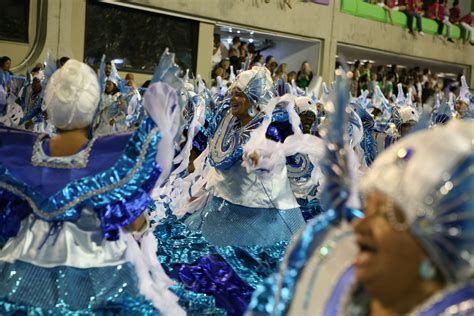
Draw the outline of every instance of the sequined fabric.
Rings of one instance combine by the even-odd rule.
[[[263,119],[263,115],[260,113],[253,117],[252,120],[243,127],[240,127],[240,124],[237,118],[231,114],[229,107],[225,107],[222,111],[217,114],[215,120],[210,126],[216,125],[217,127],[215,132],[211,138],[209,144],[210,151],[209,160],[212,167],[221,170],[226,170],[233,166],[243,153],[242,145],[248,141],[251,132],[260,125]]]
[[[181,222],[177,221],[175,217],[169,214],[155,230],[155,235],[158,239],[160,246],[158,250],[158,257],[164,268],[171,277],[180,282],[183,287],[196,293],[198,302],[206,298],[199,295],[207,294],[215,298],[217,307],[225,310],[228,315],[242,315],[250,302],[250,298],[255,288],[267,277],[276,270],[289,242],[284,240],[268,247],[261,246],[239,247],[220,247],[212,245],[198,232],[191,231]]]
[[[0,278],[2,282],[0,286],[0,314],[7,315],[29,314],[34,315],[150,315],[159,315],[158,311],[154,309],[151,303],[147,301],[141,296],[137,287],[137,279],[131,264],[124,264],[116,266],[86,269],[80,269],[64,266],[52,268],[44,268],[17,260],[14,264],[0,262]]]
[[[195,213],[188,218],[185,222],[189,229],[195,231],[200,231],[208,241],[217,246],[250,246],[254,245],[269,246],[274,244],[279,241],[288,240],[305,224],[299,208],[283,210],[272,208],[251,208],[231,203],[221,198],[213,197],[208,203],[204,209]]]
[[[314,250],[324,237],[329,226],[336,218],[336,213],[329,211],[317,217],[307,226],[288,255],[284,273],[280,281],[278,274],[274,274],[263,282],[253,295],[252,300],[249,306],[249,315],[285,315],[294,293],[296,284],[299,276],[306,263]],[[278,296],[278,302],[275,301]]]

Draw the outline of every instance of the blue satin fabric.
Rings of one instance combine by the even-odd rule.
[[[168,217],[162,220],[160,225],[156,228],[155,233],[160,245],[157,255],[162,265],[169,275],[180,282],[187,289],[194,291],[198,295],[210,294],[216,299],[216,306],[223,309],[230,315],[242,315],[249,303],[252,292],[267,277],[276,270],[287,247],[288,241],[279,242],[272,246],[266,247],[261,246],[241,247],[217,247],[210,244],[201,234],[188,230],[184,224],[180,222],[172,215],[168,213]]]
[[[345,294],[348,288],[353,282],[354,266],[350,266],[342,275],[336,284],[332,293],[324,309],[323,316],[328,316],[337,315],[341,314],[342,302]]]
[[[0,129],[0,168],[7,168],[11,175],[19,181],[27,183],[30,188],[45,197],[51,196],[61,190],[69,183],[91,175],[94,175],[110,168],[119,160],[125,149],[131,135],[123,135],[111,136],[97,139],[91,151],[89,159],[90,163],[85,168],[75,169],[64,169],[36,167],[31,164],[32,150],[34,144],[38,136],[38,134],[8,129]],[[3,173],[0,173],[0,181],[2,181]]]
[[[98,190],[107,186],[112,185],[129,174],[136,163],[144,141],[154,124],[151,120],[147,120],[128,142],[124,152],[116,156],[118,160],[111,157],[95,157],[91,154],[89,161],[92,170],[72,169],[61,169],[32,166],[29,160],[20,168],[12,168],[11,164],[4,162],[6,156],[2,156],[0,167],[0,181],[14,187],[32,199],[38,207],[48,212],[54,211],[83,194],[91,191]],[[156,147],[160,137],[158,132],[148,146],[143,164],[124,186],[110,190],[101,194],[97,194],[83,202],[82,206],[100,207],[119,201],[132,195],[147,179],[149,175],[157,166],[155,161]],[[74,207],[51,220],[64,220],[76,217],[78,212]],[[61,190],[48,197],[47,192],[55,183]],[[105,158],[110,159],[109,163],[114,163],[112,167],[104,170],[101,160]],[[46,174],[49,181],[38,181],[43,178]],[[100,168],[94,168],[94,164],[100,164]],[[95,147],[100,147],[100,144],[94,144],[93,152]],[[35,180],[32,175],[39,175]],[[97,175],[93,172],[99,171]]]
[[[221,257],[217,255],[208,255],[200,258],[194,263],[189,265],[183,264],[175,268],[170,274],[171,277],[180,281],[187,288],[195,292],[202,293],[213,296],[219,306],[225,307],[228,315],[243,315],[250,300],[253,289],[239,278],[230,265]]]
[[[186,290],[185,286],[182,284],[178,284],[170,286],[170,290],[174,292],[179,298],[178,304],[185,310],[188,316],[200,316],[204,315],[221,316],[226,316],[227,312],[223,309],[217,307],[214,297],[201,293],[196,293],[190,290]]]
[[[284,142],[285,139],[289,136],[293,134],[293,132],[291,124],[287,121],[273,121],[268,128],[266,133],[266,137],[275,141],[280,142]]]
[[[68,267],[43,268],[22,261],[18,261],[13,264],[0,262],[0,279],[5,281],[0,284],[0,315],[137,315],[159,315],[158,311],[153,308],[152,304],[139,294],[138,281],[135,275],[133,266],[128,263],[117,266],[83,269]]]
[[[88,167],[84,169],[57,169],[42,167],[35,167],[25,161],[25,156],[20,157],[19,165],[24,167],[22,172],[18,166],[12,168],[12,160],[2,156],[0,167],[0,181],[21,192],[30,198],[37,207],[47,212],[52,212],[74,200],[85,193],[109,187],[105,192],[99,191],[92,196],[77,203],[60,214],[46,219],[42,214],[35,212],[35,215],[44,220],[51,221],[74,220],[78,218],[83,207],[90,207],[100,212],[104,237],[110,240],[117,240],[119,228],[127,225],[134,221],[146,208],[152,202],[147,193],[151,190],[161,172],[161,168],[155,161],[157,144],[161,137],[159,132],[153,136],[146,151],[142,165],[132,174],[133,169],[136,164],[145,140],[156,124],[148,118],[135,133],[131,136],[123,153],[116,155],[117,159],[111,161],[103,162],[101,158],[111,158],[111,156],[104,157],[91,155]],[[24,205],[21,215],[11,211],[12,206],[9,206],[0,218],[0,227],[10,224],[10,220],[14,223],[24,216]],[[57,181],[65,187],[51,196],[44,196],[49,188],[41,183],[43,178],[42,174],[48,175],[46,182]],[[117,188],[113,185],[131,173],[132,175],[129,181]],[[13,228],[3,236],[13,237],[16,233]],[[13,133],[9,136],[25,137],[25,134]],[[100,168],[114,162],[113,166],[107,169]],[[36,179],[31,179],[31,174],[40,176]],[[4,188],[0,195],[10,188]],[[92,151],[99,144],[95,143]],[[119,143],[122,137],[118,137]],[[110,137],[109,142],[114,140]],[[4,160],[8,161],[4,164]]]
[[[428,307],[419,313],[419,316],[440,315],[451,307],[453,306],[460,307],[462,306],[462,302],[467,302],[473,299],[474,295],[474,285],[470,284],[444,296],[443,299]],[[471,315],[474,313],[474,309],[471,303],[471,309],[462,311],[459,315]]]
[[[266,137],[273,140],[278,142],[282,142],[289,136],[293,134],[292,126],[289,121],[289,115],[286,109],[278,107],[273,110],[272,116],[272,121],[269,126],[266,133]]]

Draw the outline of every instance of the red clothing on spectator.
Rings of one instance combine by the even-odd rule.
[[[469,25],[471,25],[473,21],[473,18],[471,14],[469,14],[467,15],[462,18],[461,17],[461,22],[463,22]]]
[[[396,3],[396,0],[387,0],[386,3],[386,5],[390,8],[394,8]]]
[[[438,20],[443,21],[444,17],[444,6],[438,3],[433,3],[428,9],[428,10],[426,13],[426,17],[429,19]]]
[[[406,11],[412,13],[410,12],[416,13],[420,13],[420,9],[418,5],[418,3],[421,1],[417,0],[407,0],[406,4],[407,8]]]
[[[460,17],[461,13],[459,6],[455,6],[457,7],[452,7],[450,10],[450,22],[453,23],[458,23],[460,21],[461,15]]]
[[[443,4],[439,4],[438,13],[438,19],[441,21],[443,21],[445,17],[445,8]]]

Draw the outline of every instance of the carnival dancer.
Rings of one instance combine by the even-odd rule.
[[[0,235],[8,241],[0,251],[0,313],[103,315],[115,314],[132,315],[185,315],[177,302],[178,298],[167,288],[173,283],[164,273],[155,256],[156,242],[152,235],[143,232],[148,225],[143,213],[151,203],[148,193],[157,181],[163,181],[169,172],[173,149],[172,141],[179,125],[179,109],[176,105],[176,91],[164,83],[155,83],[148,88],[145,106],[150,115],[133,135],[89,139],[89,127],[92,123],[100,98],[99,81],[90,66],[71,59],[63,67],[54,73],[48,84],[45,95],[45,105],[49,120],[58,130],[58,136],[37,135],[11,130],[0,130],[0,197]],[[140,246],[133,236],[140,238]]]
[[[353,190],[348,190],[349,181],[344,178],[332,177],[328,180],[331,185],[325,191],[330,200],[328,205],[334,210],[315,219],[290,248],[281,268],[281,272],[256,291],[249,315],[371,315],[385,314],[436,315],[447,313],[468,315],[474,311],[472,300],[474,290],[472,264],[474,241],[471,232],[473,226],[474,182],[472,145],[473,131],[469,122],[452,122],[445,127],[441,126],[407,136],[380,154],[361,182],[365,199],[364,216],[359,215],[347,198]],[[328,166],[332,165],[333,177],[340,172],[348,173],[341,137],[338,142],[328,142]],[[352,228],[343,218],[352,219]],[[338,107],[340,113],[345,112],[345,107]],[[334,116],[331,121],[339,121]]]
[[[250,158],[244,154],[243,146],[249,141],[251,133],[266,122],[264,134],[274,139],[284,140],[283,135],[291,134],[291,130],[280,132],[277,126],[267,127],[275,121],[266,112],[260,111],[266,106],[271,83],[269,72],[264,67],[254,67],[239,74],[233,87],[231,98],[216,106],[216,112],[206,131],[210,137],[209,145],[194,162],[196,170],[181,180],[190,182],[189,190],[180,195],[171,195],[180,199],[184,196],[188,197],[186,203],[163,203],[164,207],[181,206],[176,209],[165,209],[169,215],[159,222],[154,232],[159,242],[158,257],[169,275],[189,289],[200,295],[205,294],[215,298],[217,307],[223,308],[228,315],[242,315],[247,307],[252,292],[262,281],[276,269],[293,234],[305,223],[290,186],[286,168],[262,178],[255,172],[248,172],[242,163]],[[179,221],[171,212],[183,218]],[[194,214],[185,215],[186,211]]]
[[[248,139],[252,130],[260,125],[263,117],[259,107],[264,105],[266,92],[271,88],[272,83],[269,72],[264,68],[255,67],[251,70],[245,71],[238,75],[234,84],[231,88],[232,93],[230,106],[222,106],[213,123],[217,127],[209,142],[209,157],[212,168],[208,179],[207,188],[212,192],[213,196],[203,209],[194,214],[185,221],[192,230],[198,230],[202,232],[203,236],[213,244],[220,246],[230,245],[234,246],[263,245],[270,245],[283,240],[290,240],[292,235],[305,223],[291,190],[287,176],[286,169],[282,169],[281,173],[268,178],[260,178],[255,174],[247,172],[241,164],[242,147]]]

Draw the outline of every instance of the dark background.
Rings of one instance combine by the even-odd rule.
[[[85,48],[84,55],[88,62],[99,66],[101,56],[105,53],[108,61],[115,59],[124,59],[124,64],[117,64],[118,70],[148,73],[153,73],[161,55],[166,47],[176,54],[176,62],[184,70],[188,68],[195,73],[196,67],[198,37],[199,33],[199,22],[191,20],[134,9],[88,0],[86,11],[85,40]]]
[[[0,40],[28,43],[28,36],[29,14],[30,0],[0,0]]]

